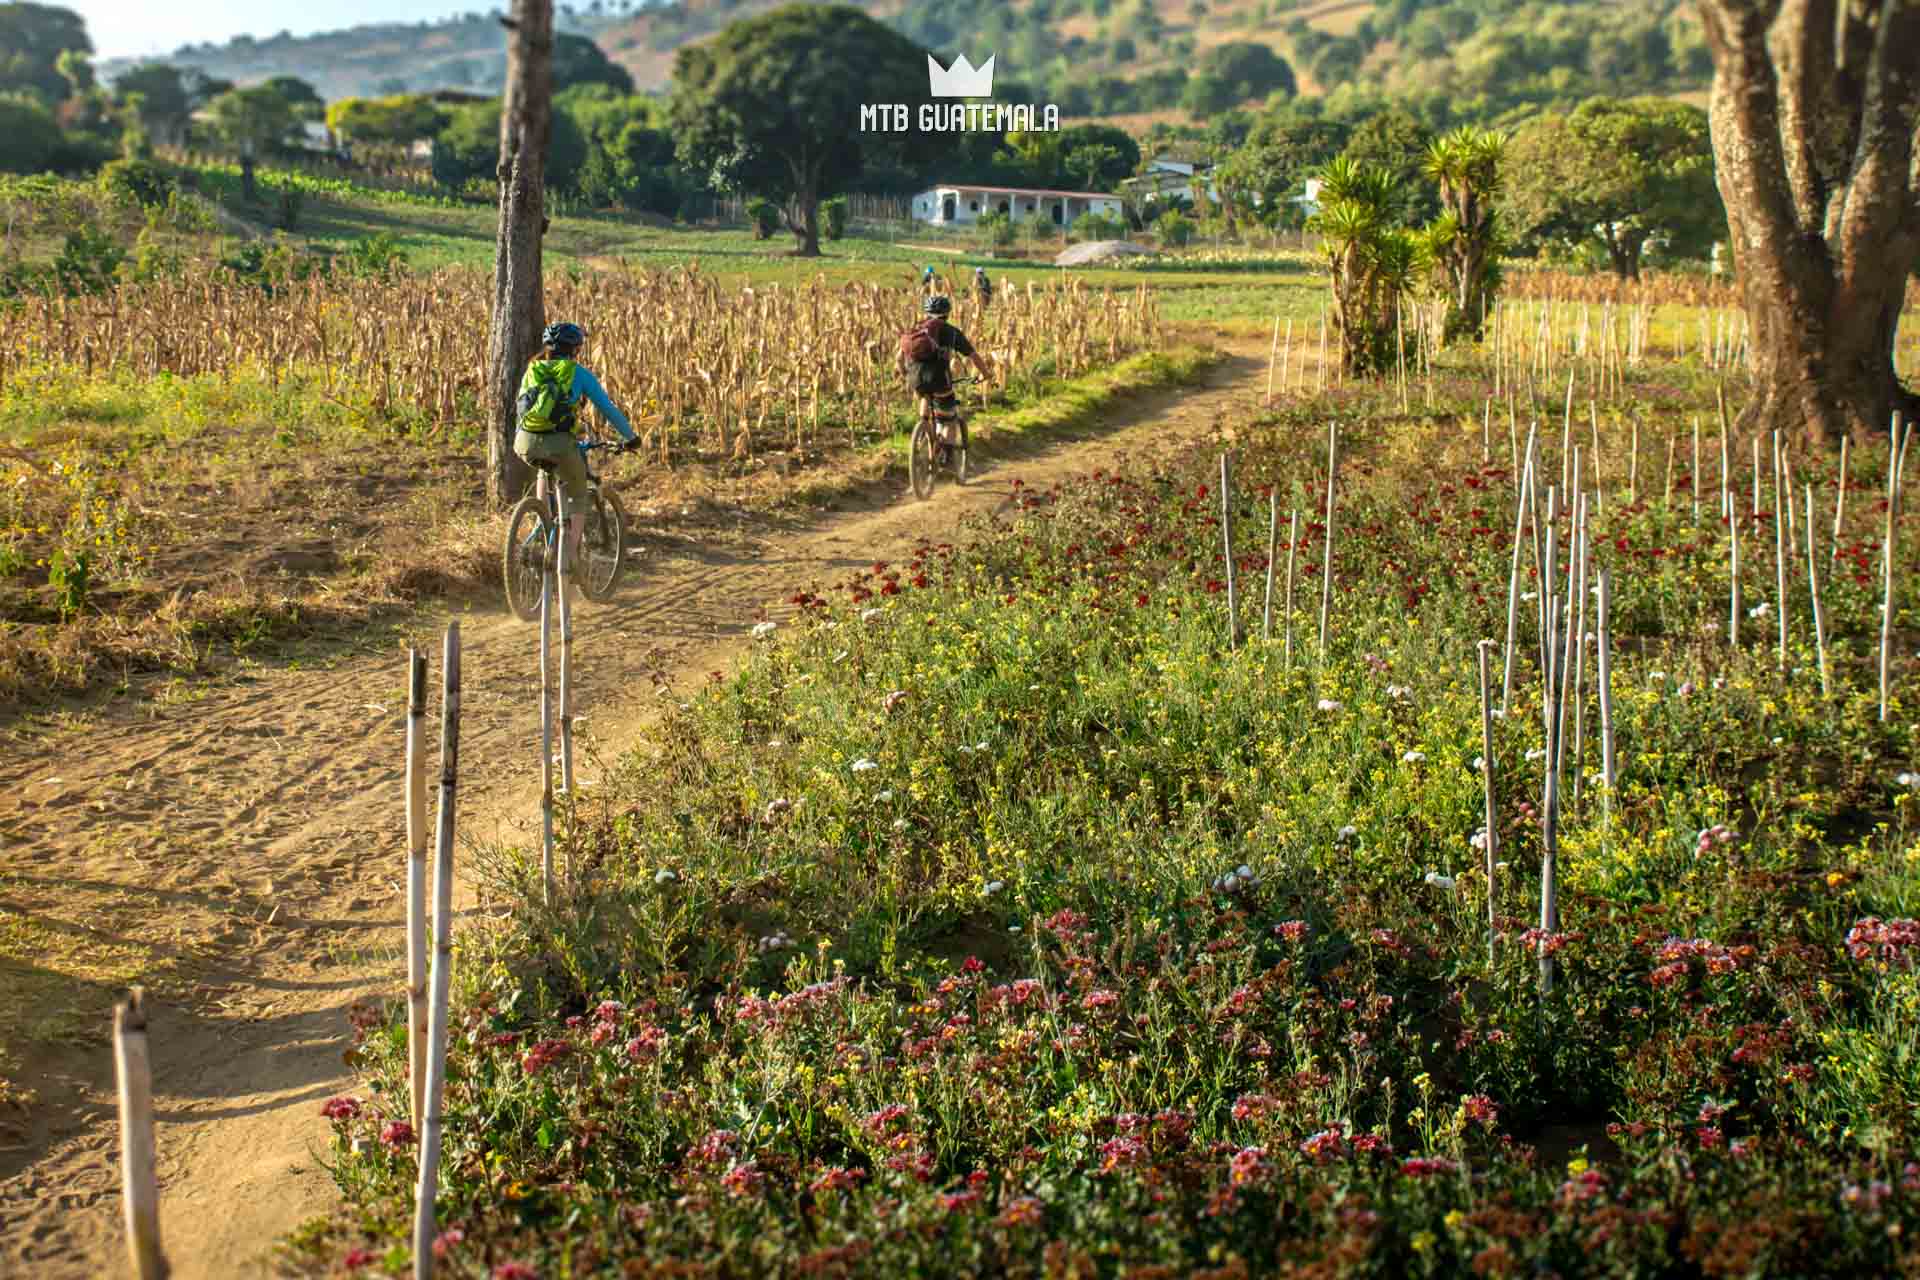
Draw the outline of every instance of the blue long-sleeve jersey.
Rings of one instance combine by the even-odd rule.
[[[595,376],[584,366],[575,364],[572,384],[569,390],[569,398],[576,403],[583,398],[593,405],[615,428],[625,441],[636,440],[636,435],[626,417],[614,404]]]

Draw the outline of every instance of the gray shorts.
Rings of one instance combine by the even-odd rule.
[[[573,436],[567,432],[532,433],[522,429],[515,432],[514,453],[530,465],[538,461],[550,461],[553,465],[553,473],[561,491],[563,516],[575,514],[584,510],[590,498],[589,480],[584,459]]]

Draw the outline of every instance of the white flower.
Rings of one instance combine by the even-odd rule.
[[[1770,739],[1770,745],[1777,746],[1783,745],[1784,737],[1776,736]]]
[[[671,869],[662,868],[656,872],[654,879],[657,885],[662,885],[674,882],[679,878]]]
[[[1522,601],[1530,602],[1537,599],[1538,592],[1524,592],[1519,596]]]
[[[1480,772],[1484,770],[1486,766],[1485,756],[1478,755],[1473,759],[1471,767],[1476,772]]]
[[[1485,851],[1487,831],[1482,828],[1475,831],[1468,839],[1468,843],[1475,849]]]
[[[855,760],[851,766],[852,772],[861,773],[873,770],[879,767],[878,763],[865,757]]]
[[[1716,677],[1712,682],[1712,687],[1716,690],[1724,689],[1725,681],[1723,677]]]
[[[1920,783],[1920,776],[1910,772],[1903,772],[1897,776],[1896,783],[1902,787],[1911,789]]]
[[[983,891],[986,896],[991,896],[1000,892],[1005,888],[1004,882],[997,880],[986,883]]]
[[[1426,758],[1425,753],[1417,750],[1410,750],[1403,754],[1403,763],[1416,763],[1423,762]]]
[[[886,803],[892,800],[894,794],[892,788],[887,788],[876,794],[874,798],[877,803]]]
[[[1525,759],[1530,762],[1543,758],[1547,754],[1545,748],[1529,749],[1525,754]]]
[[[896,831],[902,831],[906,830],[909,824],[906,818],[902,817],[895,819],[891,827]]]
[[[1409,687],[1398,685],[1387,685],[1385,692],[1390,698],[1399,699],[1403,698],[1409,695],[1411,691]]]
[[[989,742],[985,740],[976,743],[974,749],[978,752],[983,752],[988,750],[989,746]]]
[[[1496,871],[1504,871],[1508,869],[1510,864],[1505,861],[1498,861],[1495,865]]]
[[[784,798],[777,798],[769,801],[765,809],[765,821],[770,822],[777,816],[792,809],[792,802]]]
[[[1043,686],[1039,684],[1033,684],[1028,687],[1028,691],[1035,692],[1043,691]]]
[[[870,623],[882,616],[882,610],[878,608],[869,608],[861,612],[860,617],[860,621],[864,623]]]
[[[1760,618],[1766,616],[1769,611],[1769,606],[1767,602],[1762,601],[1752,606],[1748,611],[1749,617],[1754,618]]]
[[[835,664],[845,660],[849,655],[849,651],[844,649],[837,652],[832,659]]]
[[[1491,710],[1491,716],[1495,719],[1504,720],[1506,716],[1506,710],[1503,708],[1496,708]]]
[[[1457,884],[1456,880],[1433,871],[1429,871],[1425,877],[1425,883],[1449,891],[1454,890]]]
[[[1336,833],[1335,838],[1337,842],[1344,842],[1349,841],[1357,837],[1357,828],[1351,825],[1347,825],[1340,828]]]
[[[1335,700],[1327,698],[1322,698],[1318,701],[1317,709],[1323,712],[1334,712],[1340,710],[1342,704]]]
[[[756,639],[763,638],[773,633],[777,628],[777,624],[772,621],[764,621],[752,627],[752,636]]]
[[[1653,682],[1659,682],[1666,680],[1666,674],[1664,671],[1656,670],[1649,673],[1649,680]]]

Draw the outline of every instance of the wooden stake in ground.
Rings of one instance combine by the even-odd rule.
[[[1494,762],[1488,650],[1494,641],[1482,639],[1477,644],[1482,717],[1483,745],[1481,769],[1483,779],[1484,827],[1483,851],[1487,886],[1488,937],[1489,965],[1493,965],[1496,910],[1496,878],[1498,839],[1498,816],[1494,775]]]
[[[1732,520],[1730,457],[1730,429],[1728,409],[1726,404],[1724,383],[1716,384],[1716,400],[1720,423],[1721,485],[1722,519]]]
[[[1600,710],[1603,787],[1603,815],[1609,827],[1611,820],[1611,804],[1616,784],[1614,725],[1611,694],[1610,631],[1610,571],[1604,564],[1597,568],[1598,587],[1597,630],[1598,634],[1597,677]]]
[[[1270,490],[1270,520],[1269,543],[1265,575],[1265,584],[1263,608],[1262,642],[1270,642],[1271,636],[1273,593],[1277,547],[1277,490]]]
[[[1585,648],[1588,613],[1590,545],[1589,530],[1591,507],[1589,495],[1583,493],[1578,497],[1569,574],[1571,589],[1570,604],[1573,626],[1570,638],[1574,725],[1573,744],[1575,749],[1570,800],[1576,814],[1583,794],[1585,708]]]
[[[1220,458],[1223,553],[1225,563],[1229,650],[1237,650],[1239,639],[1239,623],[1237,609],[1236,577],[1231,536],[1231,482],[1229,454],[1223,453]]]
[[[1850,437],[1843,435],[1837,483],[1837,491],[1835,513],[1833,527],[1833,538],[1830,560],[1837,563],[1838,544],[1840,539],[1844,514],[1844,504],[1847,491],[1849,474],[1849,455]]]
[[[1739,645],[1741,607],[1738,524],[1737,517],[1728,519],[1730,567],[1730,609],[1729,640],[1730,646],[1737,649]]]
[[[568,563],[566,553],[567,520],[562,520],[555,578],[555,592],[558,604],[560,648],[558,697],[559,701],[558,713],[561,753],[561,790],[570,806],[574,800],[573,740],[573,721],[570,702],[571,600],[570,575],[579,575],[583,570]]]
[[[1269,367],[1266,392],[1263,404],[1271,405],[1273,398],[1275,368],[1278,354],[1281,316],[1276,312],[1270,349]]]
[[[1294,612],[1294,582],[1295,554],[1298,543],[1299,513],[1297,507],[1291,510],[1288,556],[1285,585],[1285,665],[1290,670],[1293,660]]]
[[[1892,421],[1888,470],[1887,507],[1883,547],[1883,603],[1878,665],[1879,685],[1878,720],[1887,721],[1890,677],[1890,651],[1894,601],[1894,568],[1896,523],[1899,494],[1897,485],[1899,444],[1902,438],[1902,422],[1899,414],[1895,412]]]
[[[1329,423],[1328,479],[1325,520],[1325,542],[1323,568],[1322,598],[1319,625],[1319,655],[1323,663],[1326,657],[1329,636],[1335,515],[1335,480],[1337,464],[1337,424]]]
[[[1530,433],[1527,444],[1526,460],[1516,496],[1516,513],[1511,558],[1506,642],[1503,660],[1501,711],[1503,718],[1509,713],[1517,635],[1517,622],[1520,588],[1519,573],[1522,559],[1523,537],[1530,505],[1529,496],[1534,480],[1534,453],[1537,434]]]
[[[1692,460],[1689,486],[1691,498],[1692,522],[1697,526],[1699,515],[1700,453],[1700,436],[1699,421],[1697,415],[1692,420]]]
[[[440,788],[434,881],[434,943],[426,1097],[419,1139],[419,1167],[413,1237],[413,1274],[416,1280],[429,1280],[433,1273],[438,1164],[443,1142],[443,1108],[449,1028],[449,1003],[452,954],[452,883],[461,681],[459,623],[449,623],[444,646]]]
[[[1492,399],[1490,395],[1486,400],[1483,410],[1483,467],[1490,466],[1491,461],[1490,444],[1490,427]]]
[[[1539,926],[1542,933],[1550,937],[1558,932],[1557,883],[1557,855],[1559,771],[1557,763],[1560,711],[1560,663],[1554,631],[1557,627],[1559,610],[1557,592],[1549,602],[1546,650],[1551,656],[1543,688],[1543,716],[1546,726],[1546,739],[1543,764],[1541,896]],[[1552,990],[1554,964],[1543,940],[1538,955],[1539,990],[1543,996]],[[1543,582],[1542,595],[1550,594]]]
[[[543,900],[550,905],[554,899],[555,881],[552,690],[550,654],[555,581],[566,538],[566,518],[563,514],[558,524],[552,527],[553,551],[543,558],[539,654],[541,743],[543,788],[541,803],[543,830],[542,858]],[[540,497],[546,501],[558,479],[543,470],[540,479]]]
[[[1760,499],[1761,443],[1760,438],[1756,433],[1751,442],[1752,463],[1751,467],[1752,488],[1751,505],[1751,518],[1757,521],[1761,512]]]
[[[1820,573],[1812,536],[1808,540],[1809,585],[1823,698],[1831,696],[1825,639],[1824,620],[1820,590]],[[1810,531],[1813,526],[1813,491],[1810,483],[1805,486],[1807,518]]]
[[[1629,505],[1637,504],[1638,499],[1637,488],[1638,463],[1640,432],[1637,417],[1632,424],[1630,444],[1629,491]],[[1670,438],[1669,457],[1669,477],[1671,473],[1672,442]]]
[[[1775,609],[1777,614],[1778,668],[1783,672],[1787,669],[1788,618],[1786,580],[1788,552],[1785,543],[1785,509],[1788,505],[1782,485],[1782,468],[1780,434],[1776,429],[1772,434],[1775,508],[1774,517],[1775,532],[1776,584]]]
[[[427,659],[419,650],[410,650],[408,716],[406,730],[406,822],[409,854],[406,887],[409,1022],[410,1116],[416,1128],[422,1123],[428,1044],[428,989],[426,903],[428,888],[425,745],[423,740],[426,697]]]
[[[162,1250],[159,1229],[156,1145],[151,1090],[151,1072],[144,991],[134,986],[128,1000],[116,1006],[114,1022],[115,1063],[117,1072],[123,1203],[126,1237],[133,1274],[139,1280],[161,1280],[170,1275],[170,1266]]]

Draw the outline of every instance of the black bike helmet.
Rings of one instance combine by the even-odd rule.
[[[547,326],[543,331],[540,339],[543,347],[554,350],[574,350],[583,344],[586,336],[585,331],[578,325],[568,322],[557,322]]]
[[[930,295],[923,301],[923,311],[930,316],[947,316],[951,310],[951,302],[945,295]]]

